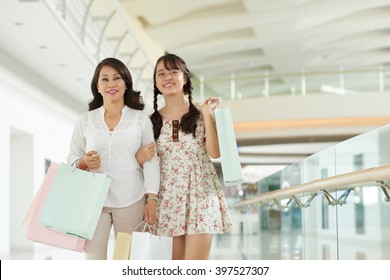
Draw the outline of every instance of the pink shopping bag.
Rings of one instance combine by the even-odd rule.
[[[41,185],[23,222],[23,225],[27,226],[27,230],[26,237],[27,238],[35,242],[52,246],[75,251],[83,252],[86,239],[52,230],[41,225],[39,221],[42,208],[54,179],[59,166],[57,163],[52,163]]]

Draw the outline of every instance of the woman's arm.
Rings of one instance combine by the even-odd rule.
[[[147,197],[147,202],[145,206],[144,217],[150,224],[154,224],[156,222],[157,218],[156,210],[157,196],[160,186],[160,168],[157,154],[154,141],[153,126],[151,120],[146,116],[142,137],[142,143],[152,143],[153,145],[147,153],[147,159],[151,154],[152,156],[150,159],[144,162],[143,166],[144,180],[144,185]]]
[[[205,136],[206,134],[205,146],[207,154],[212,158],[219,158],[220,156],[220,152],[219,148],[218,137],[216,127],[214,121],[212,117],[212,111],[216,108],[219,103],[218,99],[214,98],[209,98],[204,101],[204,102],[201,107],[201,112],[204,120],[205,126]]]
[[[148,223],[152,225],[156,223],[157,221],[157,216],[156,205],[158,200],[157,195],[158,194],[151,193],[147,193],[146,204],[144,210],[144,219],[149,222]]]
[[[88,168],[83,158],[86,153],[85,146],[86,148],[86,141],[85,136],[83,132],[84,131],[83,126],[82,115],[77,122],[73,130],[72,137],[71,137],[69,153],[67,157],[67,163],[75,166],[79,168],[84,170]]]

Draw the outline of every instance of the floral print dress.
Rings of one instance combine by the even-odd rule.
[[[229,211],[214,167],[205,149],[205,129],[203,120],[201,117],[197,124],[196,136],[182,132],[179,128],[179,121],[163,119],[163,124],[159,138],[157,140],[157,150],[160,160],[160,178],[161,182],[160,186],[158,210],[158,235],[174,236],[199,234],[204,233],[210,234],[223,233],[231,229],[231,220]]]

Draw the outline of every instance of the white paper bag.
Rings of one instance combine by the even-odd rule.
[[[132,232],[132,238],[130,260],[172,260],[172,237],[163,236],[159,236],[152,234],[148,232]]]

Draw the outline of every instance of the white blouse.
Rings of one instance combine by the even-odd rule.
[[[132,204],[139,200],[147,193],[158,193],[160,181],[160,172],[157,154],[150,160],[144,163],[142,169],[136,160],[135,155],[141,146],[154,142],[152,123],[149,117],[145,112],[133,109],[126,106],[122,109],[122,116],[116,128],[110,133],[104,119],[105,110],[103,106],[94,110],[82,114],[74,129],[70,145],[70,150],[67,160],[68,164],[75,164],[87,151],[95,150],[99,152],[101,159],[101,167],[96,172],[105,173],[112,180],[106,200],[104,205],[110,207],[124,207]]]

